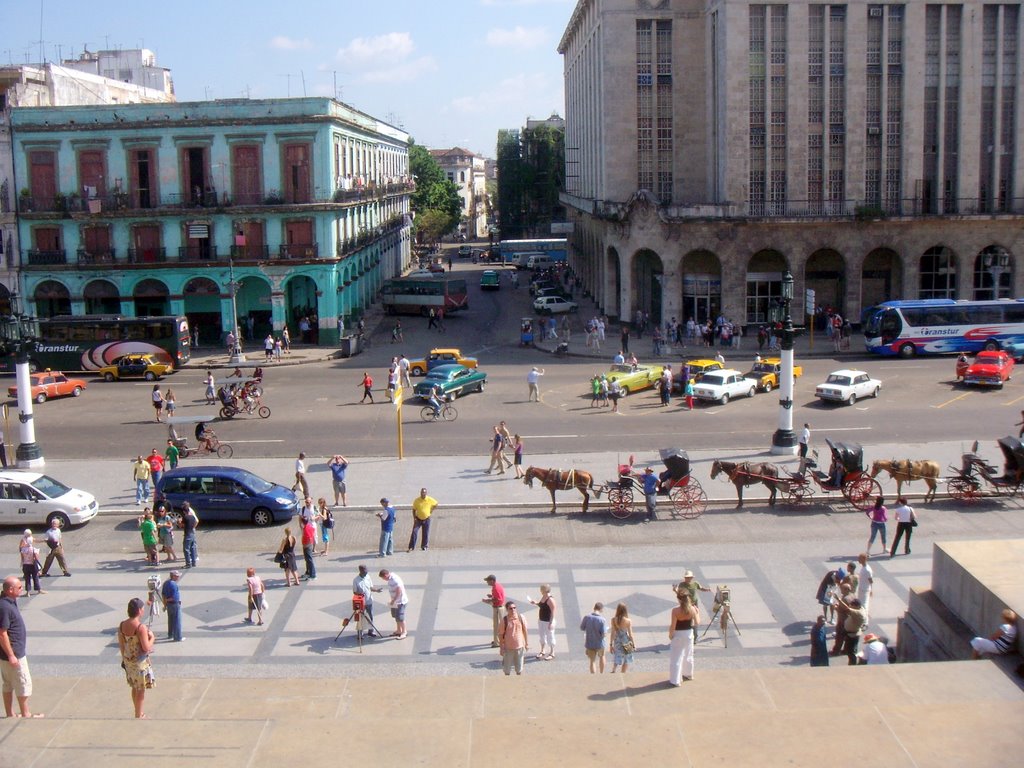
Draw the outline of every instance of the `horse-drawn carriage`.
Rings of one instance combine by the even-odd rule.
[[[957,475],[947,479],[950,496],[960,501],[969,502],[976,501],[986,496],[1010,496],[1024,494],[1024,444],[1017,438],[1009,436],[999,439],[998,444],[1004,457],[1003,474],[999,475],[999,469],[978,455],[978,441],[973,444],[971,452],[962,455],[962,463],[960,468],[950,467]]]
[[[816,459],[805,459],[803,469],[779,480],[780,484],[787,494],[787,500],[792,504],[803,504],[813,495],[812,480],[821,492],[841,492],[845,499],[858,510],[870,510],[875,500],[882,493],[880,484],[865,469],[862,446],[856,443],[846,443],[825,439],[831,451],[832,461],[828,473],[818,470]]]
[[[690,519],[701,516],[707,507],[707,496],[698,480],[691,475],[690,463],[687,453],[679,448],[661,449],[659,453],[666,468],[658,476],[658,495],[668,495],[671,505],[672,515]],[[642,478],[631,471],[631,465],[621,465],[618,480],[611,480],[604,486],[598,489],[598,493],[607,491],[610,511],[614,517],[621,519],[628,518],[635,510],[634,487],[642,488]]]

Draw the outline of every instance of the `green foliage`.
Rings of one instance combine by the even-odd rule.
[[[515,130],[502,130],[498,132],[497,151],[498,183],[498,212],[499,224],[503,238],[511,239],[548,234],[552,220],[565,218],[558,197],[564,181],[564,131],[548,126],[539,126],[522,132]]]
[[[409,148],[409,166],[416,183],[416,189],[411,198],[411,206],[415,215],[415,220],[418,236],[421,242],[434,242],[456,228],[461,215],[461,201],[459,197],[457,185],[450,181],[439,165],[426,148],[414,143]]]

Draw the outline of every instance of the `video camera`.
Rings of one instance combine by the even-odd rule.
[[[365,609],[365,596],[355,592],[352,597],[352,609],[353,613],[362,613]]]
[[[731,605],[731,589],[726,585],[719,585],[716,589],[714,600],[713,610],[716,611],[722,606],[727,606]]]

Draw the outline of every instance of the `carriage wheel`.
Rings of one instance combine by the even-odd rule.
[[[854,507],[862,511],[870,510],[874,504],[874,499],[882,495],[881,486],[876,480],[866,475],[862,475],[845,483],[842,488],[843,495]]]
[[[673,505],[673,512],[686,519],[692,519],[700,517],[707,508],[707,496],[699,482],[691,476],[686,484],[674,487],[670,493],[670,499]]]
[[[813,495],[810,483],[796,484],[791,482],[787,496],[787,502],[792,505],[796,506],[808,503]]]
[[[952,497],[957,500],[969,503],[973,503],[981,498],[980,486],[964,478],[953,478],[948,483],[949,492]]]
[[[627,518],[632,514],[634,507],[632,490],[628,488],[613,488],[608,491],[609,507],[610,511],[613,516],[619,519],[623,519]]]

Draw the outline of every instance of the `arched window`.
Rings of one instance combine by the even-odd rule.
[[[957,291],[957,279],[954,253],[947,246],[934,246],[926,251],[920,259],[919,276],[919,299],[955,299]]]
[[[1012,297],[1013,269],[1013,263],[1012,258],[1006,249],[997,245],[991,245],[980,251],[975,260],[973,275],[973,299],[978,300],[986,300]]]

